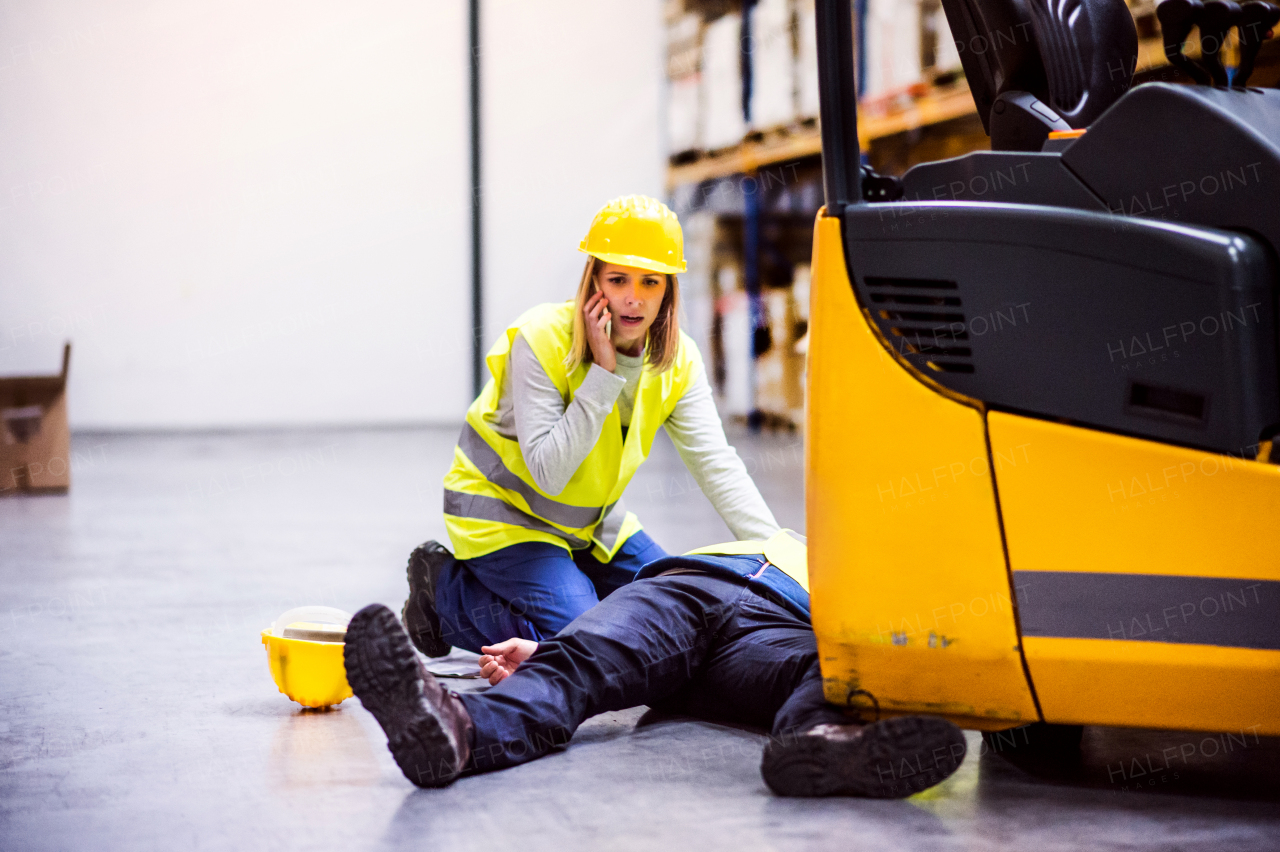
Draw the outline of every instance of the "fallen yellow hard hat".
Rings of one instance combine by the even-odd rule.
[[[280,692],[306,707],[318,708],[337,704],[353,695],[346,678],[343,652],[346,626],[352,616],[342,611],[329,607],[307,606],[290,610],[280,616],[271,627],[262,631],[261,638],[267,650],[271,674]]]
[[[656,199],[641,195],[630,195],[611,200],[598,211],[585,238],[581,241],[579,250],[606,262],[670,274],[686,271],[686,265],[683,253],[683,235],[678,219],[666,205]]]

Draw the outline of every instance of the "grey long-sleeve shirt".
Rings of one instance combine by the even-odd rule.
[[[516,335],[492,426],[500,435],[518,441],[527,467],[537,485],[549,495],[559,495],[598,441],[605,420],[617,403],[623,426],[629,426],[644,357],[618,354],[615,374],[593,364],[568,406],[522,335]],[[705,373],[702,369],[663,426],[696,482],[738,540],[767,540],[780,529],[734,448],[728,444]],[[620,502],[602,523],[606,527],[620,526],[625,507]]]

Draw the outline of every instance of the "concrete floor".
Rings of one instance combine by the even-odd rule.
[[[441,537],[440,488],[456,429],[187,436],[78,435],[74,442],[74,486],[70,496],[0,499],[0,849],[448,849],[455,850],[688,849],[1065,850],[1280,849],[1280,742],[1264,739],[1226,749],[1198,734],[1087,729],[1084,765],[1070,772],[1015,765],[982,750],[975,734],[966,764],[948,783],[908,801],[784,800],[770,796],[758,775],[761,734],[691,721],[645,717],[642,709],[599,717],[582,728],[567,752],[506,772],[464,780],[443,791],[417,791],[397,772],[374,720],[353,699],[330,712],[303,712],[274,689],[257,633],[288,607],[316,602],[353,611],[372,600],[400,606],[407,552],[424,538]],[[673,551],[728,538],[725,529],[661,436],[654,456],[634,482],[627,500],[657,540]],[[802,454],[797,437],[740,435],[734,437],[781,522],[802,529]],[[1161,771],[1163,748],[1195,753]]]

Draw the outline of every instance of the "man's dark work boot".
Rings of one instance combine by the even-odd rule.
[[[962,763],[967,749],[963,733],[953,724],[938,717],[906,716],[880,721],[866,726],[824,724],[800,734],[771,739],[765,746],[761,772],[771,791],[782,796],[825,796],[842,795],[878,798],[902,798],[931,787],[951,775]]]
[[[451,644],[443,639],[440,620],[435,607],[435,585],[441,569],[455,558],[448,550],[433,539],[421,545],[412,552],[408,561],[407,572],[409,595],[402,609],[402,620],[414,646],[429,657],[441,657],[450,654]]]
[[[388,746],[403,774],[419,787],[439,787],[452,783],[469,759],[473,724],[460,698],[442,688],[426,670],[393,612],[379,603],[363,608],[352,617],[346,632],[344,658],[348,683],[363,705],[378,721],[388,738]]]

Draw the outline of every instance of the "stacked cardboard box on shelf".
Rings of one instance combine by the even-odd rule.
[[[920,0],[920,22],[921,66],[924,73],[932,79],[962,73],[962,65],[959,49],[953,37],[940,0]]]
[[[894,108],[897,98],[907,99],[909,92],[926,82],[959,76],[962,71],[959,47],[954,40],[940,0],[867,0],[863,45],[865,52],[865,83],[861,96],[872,107]]]
[[[868,0],[865,21],[866,33],[862,43],[865,51],[865,84],[862,91],[862,99],[868,101],[892,98],[922,81],[921,54],[921,11],[920,0]]]
[[[796,16],[796,112],[799,119],[804,120],[815,118],[819,115],[818,70],[817,53],[816,16],[814,0],[796,0],[795,12]]]
[[[702,209],[682,216],[688,270],[679,276],[683,309],[681,317],[682,328],[692,337],[700,352],[719,406],[726,415],[748,415],[751,409],[752,363],[749,303],[742,283],[741,260],[741,223],[737,218],[719,215],[712,209]]]
[[[705,26],[702,43],[701,102],[702,113],[701,130],[701,147],[707,150],[715,150],[730,147],[741,142],[746,130],[743,108],[743,95],[741,65],[741,42],[742,18],[738,12],[723,15]]]
[[[705,7],[724,13],[705,19],[687,3],[667,3],[668,140],[672,157],[695,151],[716,151],[739,144],[748,131],[764,131],[818,118],[819,111],[815,0],[759,0],[747,7],[747,27],[739,11],[723,11],[727,3]],[[743,67],[750,68],[750,87],[744,84]]]
[[[749,61],[751,65],[750,121],[752,129],[761,130],[792,124],[796,118],[796,58],[794,24],[791,0],[759,0],[750,10]]]
[[[717,270],[716,280],[719,293],[716,305],[717,320],[715,328],[719,358],[718,372],[721,409],[726,416],[747,417],[753,411],[754,362],[752,350],[753,333],[749,298],[742,285],[741,269],[736,265],[726,264]]]
[[[713,211],[702,209],[681,217],[687,270],[678,276],[682,313],[680,319],[681,327],[694,341],[704,361],[709,377],[713,370],[712,332],[715,321],[716,288],[713,279],[715,268],[714,248],[717,219]]]
[[[701,128],[701,54],[702,20],[698,14],[687,13],[670,20],[667,26],[667,58],[666,69],[669,85],[667,108],[668,118],[668,150],[673,155],[695,150],[700,146]]]

